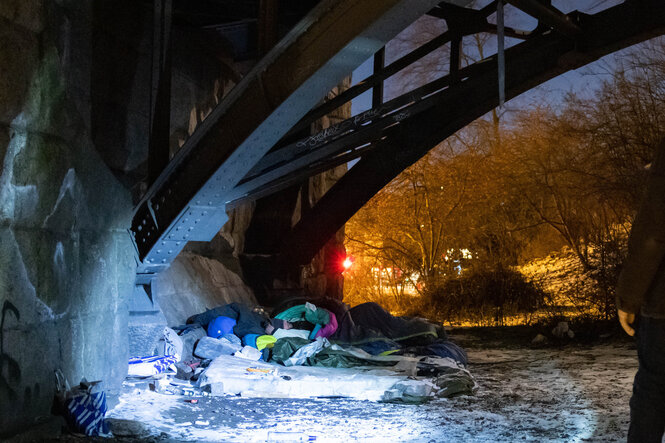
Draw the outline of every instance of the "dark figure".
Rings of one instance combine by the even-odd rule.
[[[651,165],[646,192],[632,227],[628,247],[628,254],[617,285],[617,300],[618,316],[622,326],[629,335],[633,336],[635,332],[632,326],[638,314],[637,339],[639,368],[634,381],[633,394],[630,403],[630,424],[628,442],[661,443],[665,429],[665,139],[659,147],[655,159]]]

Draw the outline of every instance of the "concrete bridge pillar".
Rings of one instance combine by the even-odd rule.
[[[132,204],[130,193],[111,172],[94,141],[96,103],[91,82],[93,78],[100,79],[98,51],[106,51],[107,58],[113,55],[109,48],[94,47],[94,42],[104,30],[94,27],[94,6],[92,1],[6,0],[0,6],[0,309],[0,435],[34,425],[37,420],[49,414],[54,394],[54,369],[61,369],[72,384],[77,384],[83,376],[90,380],[102,379],[110,386],[117,386],[126,374],[127,344],[127,302],[133,288],[134,270],[133,247],[126,231],[130,223]],[[125,68],[132,69],[131,51],[125,51]],[[113,73],[106,71],[107,86]],[[132,32],[122,37],[130,40]]]

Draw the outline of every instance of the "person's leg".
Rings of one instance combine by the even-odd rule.
[[[630,401],[630,426],[628,436],[628,442],[655,443],[661,443],[665,429],[665,320],[641,317],[637,335],[639,368],[634,381],[633,395]]]

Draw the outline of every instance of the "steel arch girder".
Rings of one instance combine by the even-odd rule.
[[[226,220],[225,210],[226,196],[261,157],[308,111],[331,89],[394,36],[437,4],[439,0],[323,0],[254,68],[212,112],[196,130],[149,190],[136,209],[131,228],[138,254],[139,274],[153,274],[165,268],[189,240],[210,240],[221,228]],[[456,3],[470,3],[465,0],[456,0]]]
[[[282,245],[280,262],[292,266],[306,264],[341,227],[370,199],[400,173],[421,158],[439,143],[474,120],[489,112],[499,104],[496,59],[484,63],[494,63],[494,68],[448,89],[435,106],[429,110],[407,119],[386,131],[382,140],[341,178],[294,227],[290,235],[285,238]],[[549,32],[514,47],[506,51],[506,98],[510,99],[565,72],[581,67],[605,55],[656,36],[665,34],[665,1],[626,2],[594,15],[579,14],[580,35],[573,40],[562,35]]]

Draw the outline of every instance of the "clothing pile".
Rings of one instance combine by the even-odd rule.
[[[298,300],[289,301],[276,308],[271,317],[261,308],[253,308],[237,303],[227,304],[190,317],[186,324],[164,330],[164,355],[177,355],[173,364],[176,378],[193,382],[215,395],[273,396],[294,398],[340,396],[386,401],[423,401],[436,396],[445,397],[471,393],[476,384],[467,369],[467,356],[461,348],[447,339],[443,327],[423,319],[395,317],[375,303],[366,303],[349,309],[345,304],[329,299],[320,299],[313,302]],[[161,365],[165,364],[162,358],[155,358]],[[142,365],[149,365],[153,360],[147,359]]]

